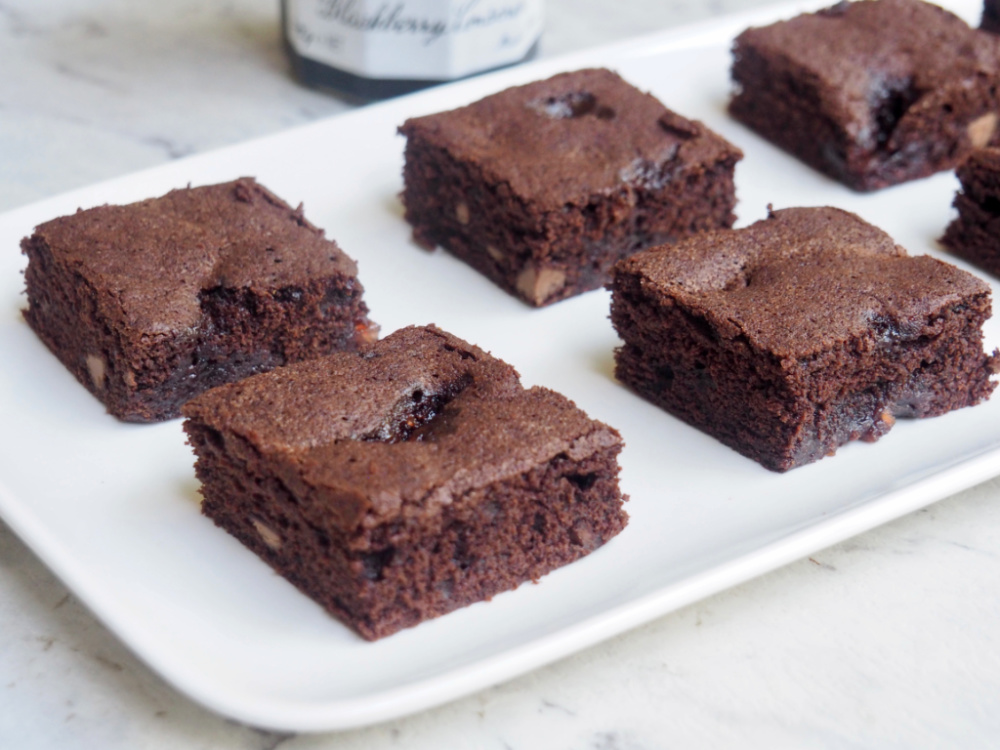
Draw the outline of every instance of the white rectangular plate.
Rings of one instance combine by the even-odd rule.
[[[783,475],[771,473],[634,396],[614,380],[612,353],[617,341],[608,319],[608,294],[596,291],[542,310],[529,309],[444,252],[426,253],[412,244],[398,199],[403,143],[395,129],[406,117],[458,106],[508,86],[584,66],[610,66],[684,115],[700,119],[746,150],[737,171],[740,225],[762,218],[767,206],[834,205],[853,211],[886,230],[913,253],[942,254],[936,242],[950,218],[956,180],[949,173],[868,196],[852,193],[800,164],[727,118],[729,45],[744,27],[794,15],[801,6],[772,9],[515,69],[381,104],[285,133],[111,181],[8,213],[0,224],[0,514],[111,630],[176,687],[218,712],[255,725],[294,730],[346,728],[384,720],[443,702],[539,666],[1000,473],[1000,399],[931,420],[901,422],[879,443],[847,445],[833,457]],[[323,612],[198,512],[198,487],[179,421],[145,427],[118,423],[67,373],[24,324],[19,240],[38,223],[88,205],[134,201],[185,185],[223,181],[251,174],[292,203],[304,201],[308,216],[358,260],[373,317],[386,333],[408,324],[436,323],[516,365],[526,382],[563,391],[593,416],[620,428],[627,444],[620,463],[632,522],[620,536],[586,559],[521,588],[373,644],[365,642]],[[970,23],[978,20],[979,0],[952,4]],[[992,321],[986,330],[989,346],[1000,344],[1000,328]]]

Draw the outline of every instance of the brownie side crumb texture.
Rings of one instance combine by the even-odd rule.
[[[228,183],[173,191],[162,197],[124,206],[99,206],[41,224],[21,245],[29,260],[25,275],[28,304],[23,317],[61,362],[116,416],[127,421],[148,422],[176,417],[183,402],[205,389],[280,365],[371,342],[378,328],[369,322],[355,263],[296,210],[248,177]]]
[[[997,112],[1000,108],[1000,38],[971,29],[962,19],[936,6],[916,0],[865,0],[858,2],[843,2],[825,10],[741,33],[734,42],[732,76],[736,88],[729,111],[737,119],[813,167],[859,191],[873,190],[953,168],[974,148],[986,145],[997,131]]]
[[[940,241],[950,252],[986,270],[996,276],[1000,276],[1000,148],[988,148],[975,151],[956,171],[961,187],[953,203],[959,214],[949,225]]]
[[[640,395],[766,467],[780,472],[833,454],[839,445],[852,440],[874,441],[889,430],[897,417],[929,417],[981,402],[993,391],[998,354],[984,354],[981,326],[991,313],[990,289],[981,279],[928,256],[910,257],[883,232],[839,208],[783,209],[745,229],[701,235],[669,248],[652,248],[618,264],[612,286],[612,322],[625,344],[616,352],[616,376]]]
[[[523,389],[513,368],[474,346],[433,327],[401,329],[359,354],[340,354],[293,365],[209,391],[184,405],[184,427],[197,456],[196,472],[202,483],[203,512],[271,565],[281,575],[367,639],[377,639],[538,578],[595,550],[621,531],[627,520],[618,483],[617,455],[623,444],[616,430],[589,418],[565,397],[544,388]]]
[[[613,262],[641,248],[674,240],[699,231],[731,226],[735,218],[734,166],[743,153],[700,123],[682,118],[606,69],[576,71],[498,93],[460,109],[407,120],[399,129],[406,138],[403,203],[417,243],[429,248],[440,245],[528,304],[542,306],[605,284]]]

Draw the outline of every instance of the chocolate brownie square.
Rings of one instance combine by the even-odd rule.
[[[339,354],[282,368],[210,391],[184,405],[185,427],[197,456],[196,472],[202,483],[203,512],[270,564],[281,575],[367,639],[377,639],[538,578],[593,551],[621,531],[627,520],[617,479],[621,438],[614,429],[591,419],[566,398],[545,388],[523,388],[514,369],[474,346],[433,327],[400,329],[361,354]]]
[[[778,211],[745,229],[704,234],[669,248],[652,248],[618,264],[612,285],[612,321],[624,343],[616,352],[616,376],[640,395],[768,468],[780,472],[830,455],[849,440],[875,441],[890,429],[897,417],[931,417],[985,400],[996,386],[989,378],[997,369],[997,354],[984,354],[981,326],[991,313],[990,289],[984,281],[929,256],[908,256],[888,235],[854,215],[834,208],[800,208]]]
[[[974,147],[985,146],[995,134],[1000,103],[997,81],[1000,74],[1000,39],[970,28],[964,21],[939,7],[916,0],[865,0],[840,3],[827,9],[764,27],[747,29],[734,40],[732,76],[736,88],[729,111],[737,119],[818,170],[859,191],[874,190],[955,167]]]
[[[122,206],[104,205],[43,223],[20,246],[29,259],[25,275],[28,303],[23,317],[63,364],[117,417],[126,421],[149,422],[177,417],[181,403],[203,390],[287,363],[357,346],[374,338],[377,329],[369,322],[355,263],[304,216],[253,180],[246,177],[229,183],[173,191],[162,197]]]
[[[674,240],[698,231],[732,226],[735,197],[733,171],[743,153],[700,123],[682,118],[606,69],[576,71],[498,93],[463,108],[405,121],[400,130],[406,137],[403,203],[417,243],[430,248],[440,245],[530,305],[542,306],[605,284],[613,262],[641,248]]]
[[[975,151],[956,171],[962,190],[956,194],[953,204],[958,211],[958,216],[949,225],[941,241],[952,253],[971,262],[995,275],[1000,277],[1000,148],[991,147]]]

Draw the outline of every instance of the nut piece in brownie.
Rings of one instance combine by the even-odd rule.
[[[44,223],[21,246],[29,261],[25,275],[29,307],[23,312],[28,323],[64,365],[116,416],[127,421],[147,422],[177,417],[181,403],[203,390],[287,363],[357,346],[374,339],[377,329],[368,320],[355,263],[296,210],[248,177],[229,183],[173,191],[162,197],[122,206],[103,205]]]
[[[197,456],[196,472],[202,483],[203,512],[249,547],[297,587],[367,639],[376,639],[507,590],[588,554],[621,531],[627,520],[617,478],[621,438],[614,429],[591,419],[566,398],[542,387],[523,389],[513,368],[474,346],[433,327],[401,329],[359,354],[344,353],[285,367],[207,392],[184,405],[185,427]]]
[[[974,148],[986,145],[995,134],[1000,103],[997,81],[1000,74],[1000,38],[979,32],[951,13],[919,0],[862,0],[840,3],[828,9],[764,27],[745,30],[734,41],[732,75],[736,88],[729,110],[734,117],[816,169],[859,191],[873,190],[952,168]]]
[[[952,253],[971,262],[995,275],[1000,277],[1000,148],[986,148],[975,151],[956,171],[962,188],[953,201],[959,215],[949,224],[941,241]]]
[[[831,455],[842,443],[858,439],[873,442],[889,430],[897,417],[929,417],[985,400],[996,386],[989,378],[997,369],[997,354],[984,354],[981,327],[991,310],[990,289],[984,281],[929,256],[909,257],[888,235],[852,214],[833,208],[797,208],[778,211],[745,229],[708,233],[667,248],[652,248],[617,264],[612,285],[612,322],[625,344],[616,351],[617,378],[647,399],[771,470],[782,471]]]
[[[669,242],[702,230],[730,227],[734,220],[734,166],[743,153],[701,124],[673,113],[652,96],[638,90],[607,69],[577,71],[501,92],[460,109],[408,120],[399,129],[406,137],[403,203],[417,243],[430,248],[440,245],[531,306],[545,305],[604,285],[615,261],[644,247]]]

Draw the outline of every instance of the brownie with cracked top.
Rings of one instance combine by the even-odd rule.
[[[859,191],[873,190],[953,168],[974,148],[986,145],[995,134],[1000,106],[1000,39],[971,28],[954,14],[920,0],[863,0],[842,3],[765,27],[747,29],[734,40],[732,76],[736,88],[729,111],[737,119],[818,170]]]
[[[783,209],[744,229],[704,234],[671,247],[649,249],[617,264],[612,285],[612,321],[624,343],[616,352],[616,376],[640,395],[766,467],[780,472],[832,454],[841,444],[853,440],[874,441],[888,431],[897,417],[931,417],[987,399],[993,389],[998,353],[984,354],[981,326],[991,313],[990,288],[981,279],[929,256],[908,256],[887,234],[852,214],[834,208]]]
[[[638,90],[609,70],[591,69],[562,74],[546,80],[509,89],[459,109],[407,120],[399,130],[406,138],[403,202],[417,242],[427,248],[443,247],[531,306],[545,305],[605,284],[613,262],[643,247],[672,241],[699,231],[732,226],[735,198],[733,171],[743,153],[701,124],[673,113],[651,95]]]
[[[458,338],[433,327],[401,329],[358,354],[343,353],[282,368],[209,391],[184,405],[184,427],[197,456],[196,472],[202,483],[203,512],[270,564],[281,575],[367,639],[375,639],[508,590],[590,553],[621,531],[627,520],[618,483],[617,455],[623,444],[616,430],[590,418],[565,397],[541,387],[523,388],[514,368]]]
[[[941,242],[952,253],[973,263],[996,276],[1000,276],[1000,148],[992,147],[975,151],[956,171],[961,187],[953,203],[959,214],[948,226]]]
[[[287,363],[358,346],[374,339],[378,328],[369,322],[355,262],[296,210],[249,177],[228,183],[173,191],[162,197],[122,206],[105,205],[48,221],[21,243],[29,262],[25,274],[28,303],[24,318],[54,354],[117,418],[145,422],[177,417],[181,403],[203,390]]]

